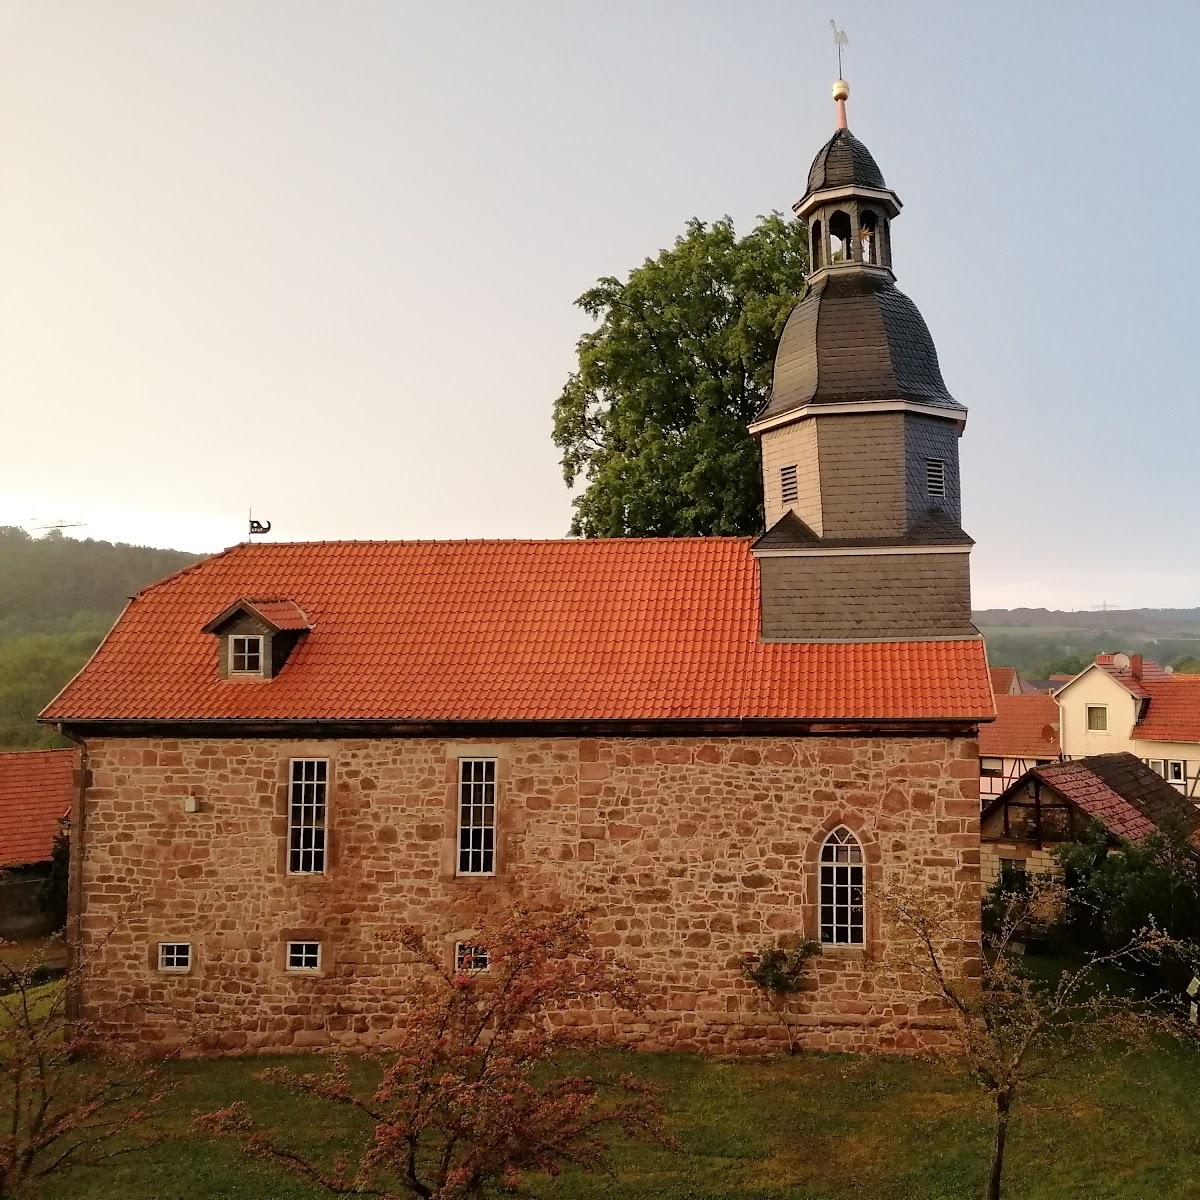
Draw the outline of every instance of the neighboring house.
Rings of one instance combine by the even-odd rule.
[[[0,937],[17,938],[49,932],[40,899],[42,886],[49,873],[54,841],[70,812],[75,789],[75,773],[78,756],[74,749],[0,752]]]
[[[1003,666],[999,667],[991,667],[989,672],[993,694],[997,697],[1003,695],[1020,695],[1024,693],[1023,683],[1016,668]]]
[[[1170,784],[1131,753],[1111,753],[1036,767],[983,807],[981,835],[983,886],[991,886],[1005,869],[1050,873],[1058,868],[1051,851],[1064,842],[1080,840],[1094,821],[1106,828],[1113,846],[1139,841],[1158,831],[1178,830],[1195,843],[1200,843],[1200,812]]]
[[[980,758],[980,794],[983,801],[1002,792],[1034,766],[1057,760],[1060,754],[1058,705],[1051,696],[1043,694],[1002,694],[995,696],[996,720],[980,728],[979,748]]]
[[[1200,676],[1172,674],[1169,670],[1138,655],[1099,654],[1094,663],[1053,693],[1060,707],[1063,756],[1074,758],[1095,754],[1127,751],[1136,755],[1187,797],[1200,802]]]
[[[925,321],[893,283],[891,224],[900,208],[869,151],[842,126],[815,157],[797,213],[809,225],[813,273],[779,341],[771,396],[750,429],[761,442],[767,531],[763,536],[592,540],[260,544],[237,546],[137,594],[89,663],[43,715],[83,741],[87,782],[76,824],[73,933],[93,966],[79,1009],[117,1041],[171,1045],[199,1018],[232,1050],[378,1041],[393,1032],[416,967],[393,938],[399,922],[414,922],[440,947],[446,967],[480,965],[474,930],[481,918],[518,895],[534,904],[595,903],[597,939],[633,964],[648,996],[644,1015],[577,1014],[633,1044],[724,1050],[765,1045],[772,1022],[740,974],[742,955],[781,938],[812,936],[823,948],[803,1015],[807,1045],[882,1050],[948,1047],[951,1035],[911,975],[880,901],[881,883],[932,888],[954,916],[946,951],[979,954],[977,726],[993,714],[983,643],[970,622],[969,537],[960,529],[958,441],[967,412],[946,390]]]

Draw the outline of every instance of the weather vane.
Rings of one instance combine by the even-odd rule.
[[[262,522],[254,519],[251,510],[249,514],[249,536],[268,534],[271,529],[271,521]]]
[[[838,61],[838,79],[843,78],[842,59],[842,54],[843,48],[849,46],[849,39],[847,33],[843,30],[839,30],[834,19],[830,19],[830,25],[833,32],[834,43],[837,47]]]

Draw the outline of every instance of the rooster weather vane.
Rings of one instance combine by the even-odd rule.
[[[839,30],[834,19],[830,19],[830,25],[833,32],[833,39],[837,47],[838,61],[838,76],[840,80],[843,76],[842,61],[842,54],[843,48],[849,45],[849,39],[847,33],[843,30]]]

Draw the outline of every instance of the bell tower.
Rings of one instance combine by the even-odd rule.
[[[777,349],[771,394],[749,429],[760,442],[767,532],[753,545],[760,568],[763,637],[772,640],[863,640],[976,636],[970,621],[969,552],[972,542],[961,528],[958,441],[966,422],[966,409],[947,391],[929,330],[914,303],[894,286],[892,226],[902,208],[868,149],[849,130],[846,118],[847,83],[839,78],[832,90],[837,109],[836,131],[813,159],[803,197],[792,207],[809,231],[810,265],[807,293],[790,315]]]

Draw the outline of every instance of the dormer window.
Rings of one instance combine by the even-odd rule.
[[[230,674],[250,674],[261,675],[263,664],[263,637],[259,635],[247,635],[235,634],[230,637]]]
[[[300,642],[312,630],[312,621],[298,604],[287,598],[243,598],[232,603],[203,627],[203,631],[216,637],[216,666],[220,677],[228,679],[270,679],[279,674]]]

